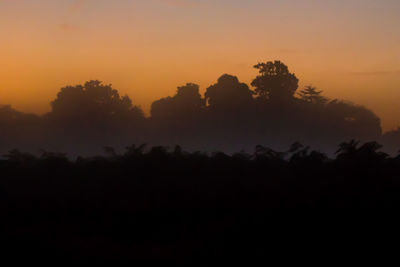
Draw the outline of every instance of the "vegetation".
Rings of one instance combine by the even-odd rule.
[[[392,158],[379,151],[380,146],[374,142],[361,144],[355,141],[340,143],[336,158],[332,159],[299,143],[294,144],[286,151],[280,152],[258,145],[253,154],[237,153],[230,155],[220,152],[209,154],[198,152],[185,152],[179,146],[169,150],[163,147],[128,146],[123,154],[119,154],[109,147],[105,148],[107,155],[70,161],[65,155],[43,151],[38,157],[16,150],[10,151],[0,163],[0,209],[2,213],[2,241],[7,245],[3,250],[3,260],[9,258],[14,262],[37,261],[72,263],[150,263],[165,262],[189,264],[193,261],[206,264],[214,257],[236,260],[239,256],[264,259],[266,251],[275,251],[289,240],[310,240],[310,233],[318,232],[318,227],[311,220],[303,223],[297,218],[287,219],[271,212],[270,208],[394,208],[400,205],[400,156]],[[340,229],[332,223],[332,231]]]
[[[384,145],[384,150],[394,155],[399,148],[397,135],[382,135],[380,120],[370,109],[341,100],[329,99],[322,95],[322,91],[310,86],[298,90],[298,79],[285,64],[279,61],[260,63],[255,66],[259,73],[249,87],[235,76],[224,74],[212,85],[205,89],[203,96],[198,85],[191,83],[178,87],[175,95],[156,100],[151,107],[151,117],[146,117],[140,108],[127,96],[122,96],[110,85],[103,84],[99,81],[88,81],[84,85],[68,86],[62,89],[51,103],[51,111],[43,116],[39,116],[18,112],[7,106],[0,108],[0,153],[16,148],[36,154],[41,149],[66,152],[73,156],[81,155],[88,156],[102,153],[99,147],[110,146],[119,151],[128,143],[146,143],[152,145],[174,146],[178,144],[190,151],[202,150],[207,151],[219,150],[228,153],[244,150],[249,152],[257,145],[262,144],[277,150],[283,150],[296,140],[333,156],[336,145],[341,141],[354,139],[366,142],[373,140],[380,142]]]
[[[0,183],[1,239],[6,246],[2,250],[2,259],[20,263],[42,262],[75,264],[80,263],[140,263],[181,263],[208,266],[212,259],[218,257],[234,261],[241,256],[247,261],[265,258],[265,250],[272,254],[293,245],[298,254],[305,240],[310,241],[310,232],[319,232],[315,222],[302,223],[298,218],[287,219],[272,212],[270,208],[321,208],[400,207],[400,178],[399,130],[382,134],[379,118],[369,109],[343,101],[327,99],[319,89],[309,86],[297,93],[298,79],[281,61],[256,64],[259,74],[252,83],[254,90],[234,76],[225,73],[201,95],[199,85],[191,83],[178,87],[176,94],[156,101],[152,104],[150,117],[146,117],[128,96],[121,96],[112,86],[96,81],[63,88],[51,104],[51,112],[42,116],[21,113],[8,106],[0,107],[0,151],[4,151],[0,161]],[[342,231],[334,219],[329,229],[333,236]],[[308,252],[318,253],[327,248],[315,241],[316,247]],[[382,147],[377,141],[382,141],[392,156],[384,152]],[[145,145],[125,145],[148,143],[150,148]]]

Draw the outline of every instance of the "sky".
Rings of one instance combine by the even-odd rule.
[[[83,83],[88,80],[97,79],[113,85],[122,94],[128,94],[134,102],[148,112],[152,101],[175,93],[176,87],[191,82],[199,84],[202,92],[224,73],[238,76],[240,80],[249,84],[258,72],[251,67],[261,61],[282,60],[300,80],[300,87],[311,84],[324,91],[325,96],[354,102],[372,109],[381,119],[385,130],[397,128],[400,124],[400,0],[394,0],[60,0],[0,0],[0,104],[10,104],[18,110],[42,114],[50,109],[50,101],[55,98],[61,87]]]

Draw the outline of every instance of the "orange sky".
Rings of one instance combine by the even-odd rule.
[[[0,104],[11,104],[19,110],[40,113],[49,111],[49,104],[61,87],[70,84],[74,85],[92,79],[98,79],[111,84],[123,94],[129,94],[135,103],[148,111],[151,102],[158,98],[173,94],[177,86],[190,82],[199,83],[203,90],[224,73],[237,75],[240,80],[249,83],[256,74],[252,67],[256,62],[278,59],[284,61],[299,78],[302,86],[312,84],[323,90],[329,97],[349,100],[369,107],[380,116],[384,129],[392,129],[400,125],[400,1],[396,0],[245,0],[36,0],[0,0]]]

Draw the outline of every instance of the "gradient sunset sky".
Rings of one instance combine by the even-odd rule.
[[[198,83],[203,91],[225,73],[237,75],[242,82],[250,83],[257,73],[252,67],[257,62],[279,59],[286,63],[301,81],[301,86],[311,84],[323,90],[328,97],[348,100],[369,107],[381,117],[383,127],[387,130],[400,126],[400,0],[205,0],[0,0],[0,104],[10,104],[18,110],[39,113],[49,111],[49,104],[62,86],[79,84],[92,79],[98,79],[111,84],[123,94],[127,94],[147,112],[153,100],[175,93],[177,86],[190,82]]]

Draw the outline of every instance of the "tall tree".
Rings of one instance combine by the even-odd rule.
[[[273,101],[281,102],[288,101],[293,98],[293,96],[298,88],[298,83],[299,81],[295,75],[295,74],[289,72],[288,68],[285,64],[280,61],[270,61],[265,63],[259,63],[253,67],[259,70],[259,75],[252,81],[251,85],[255,88],[255,92],[258,97],[266,99]]]
[[[187,83],[186,85],[178,87],[176,93],[175,98],[177,102],[181,107],[181,109],[188,112],[191,111],[193,112],[203,108],[204,104],[204,100],[201,96],[199,92],[199,87],[197,84],[191,83]]]
[[[252,105],[253,97],[253,92],[249,89],[248,85],[244,83],[240,83],[237,77],[228,74],[224,74],[219,78],[217,83],[207,88],[205,95],[205,98],[209,106],[213,110],[218,110],[222,111],[235,110],[246,108]]]
[[[56,99],[51,103],[52,109],[49,115],[55,118],[70,121],[77,121],[93,123],[97,122],[112,121],[118,120],[120,118],[128,118],[135,119],[142,118],[143,114],[140,108],[132,105],[131,99],[127,96],[120,96],[117,90],[113,89],[111,85],[104,85],[101,81],[89,81],[82,85],[64,87],[58,94]]]
[[[328,102],[328,99],[325,97],[321,95],[323,91],[318,91],[316,87],[311,86],[307,86],[302,90],[300,91],[299,95],[301,99],[307,102],[314,104],[324,104]]]
[[[186,85],[178,87],[176,93],[173,97],[169,97],[163,98],[153,102],[151,108],[151,116],[154,118],[179,117],[188,117],[196,114],[201,111],[204,106],[204,100],[201,96],[199,92],[199,85],[191,83],[187,83]]]

